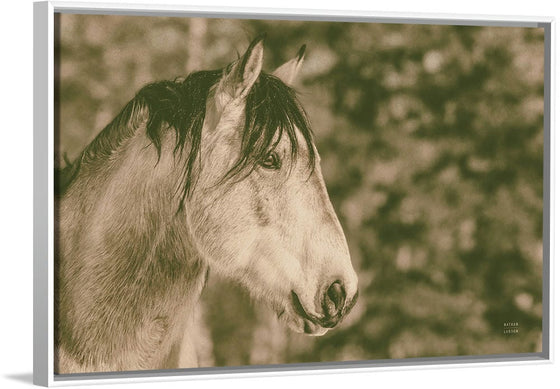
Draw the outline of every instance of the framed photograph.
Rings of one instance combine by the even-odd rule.
[[[45,386],[264,373],[512,361],[539,362],[550,358],[550,173],[552,18],[528,18],[395,15],[319,11],[253,10],[35,2],[35,110],[34,383]]]

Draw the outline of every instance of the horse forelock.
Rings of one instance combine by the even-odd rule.
[[[201,147],[202,130],[206,116],[206,105],[211,89],[220,82],[224,71],[220,70],[202,71],[191,74],[184,79],[157,82],[146,85],[98,135],[83,151],[75,161],[56,173],[58,194],[62,195],[75,179],[84,165],[111,155],[119,148],[123,141],[133,136],[142,123],[146,123],[146,134],[160,155],[161,151],[162,133],[169,128],[175,130],[175,140],[174,153],[183,155],[185,162],[181,187],[181,205],[192,192],[194,185],[193,175]],[[316,156],[313,144],[313,136],[306,113],[297,98],[295,91],[274,76],[262,72],[247,96],[244,109],[245,121],[242,129],[241,146],[238,159],[224,177],[224,180],[239,176],[243,171],[251,172],[270,150],[274,149],[285,133],[290,142],[292,160],[297,159],[300,148],[305,147],[308,152],[308,165],[311,169],[315,163]],[[303,137],[306,145],[301,145],[298,140],[298,130]]]
[[[249,168],[249,172],[255,168],[261,160],[265,158],[268,153],[276,147],[285,133],[289,139],[291,159],[296,160],[299,154],[298,152],[301,147],[307,148],[308,165],[311,169],[315,163],[316,156],[313,144],[313,136],[307,116],[297,97],[295,90],[284,84],[279,78],[262,72],[248,94],[245,107],[245,121],[242,136],[240,155],[236,162],[226,175],[226,178],[234,176]],[[303,137],[305,144],[301,145],[298,139],[298,130]]]

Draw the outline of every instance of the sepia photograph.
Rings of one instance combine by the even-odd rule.
[[[54,82],[54,372],[58,375],[159,370],[308,364],[505,355],[536,355],[543,352],[545,240],[545,27],[523,27],[199,17],[55,13]]]

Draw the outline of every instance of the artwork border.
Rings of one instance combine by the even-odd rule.
[[[33,326],[33,383],[42,386],[61,386],[87,384],[147,382],[210,378],[218,375],[222,378],[268,375],[333,373],[348,369],[370,371],[432,368],[450,365],[461,366],[499,365],[551,363],[553,359],[552,340],[552,277],[553,273],[551,235],[553,228],[551,216],[554,187],[551,183],[551,164],[554,158],[550,151],[553,144],[554,108],[553,93],[555,52],[555,22],[553,17],[522,17],[518,16],[375,12],[226,7],[206,7],[198,6],[41,1],[34,3],[34,164],[34,222],[33,253],[34,259],[33,282],[34,287]],[[53,285],[54,271],[54,13],[111,14],[146,16],[170,16],[281,20],[294,20],[344,22],[391,23],[478,26],[533,27],[544,28],[544,125],[543,174],[543,279],[542,352],[469,356],[374,360],[347,362],[334,362],[185,369],[54,375],[54,290]]]

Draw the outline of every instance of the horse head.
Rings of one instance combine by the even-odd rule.
[[[321,336],[337,324],[351,309],[357,298],[357,275],[353,269],[344,233],[330,201],[320,167],[320,160],[306,116],[290,85],[295,78],[303,62],[305,46],[301,48],[296,57],[278,68],[272,75],[263,72],[263,38],[257,38],[250,45],[245,54],[225,68],[218,82],[211,88],[206,101],[206,108],[200,141],[199,168],[193,179],[196,183],[185,200],[185,216],[193,245],[212,271],[241,284],[256,298],[268,302],[281,320],[297,332]]]

